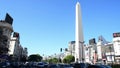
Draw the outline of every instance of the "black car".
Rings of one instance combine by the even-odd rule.
[[[98,65],[91,65],[86,68],[106,68],[104,66]]]

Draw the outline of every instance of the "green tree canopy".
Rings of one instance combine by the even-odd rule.
[[[56,58],[54,58],[52,59],[53,63],[57,63],[58,61],[58,59]]]
[[[42,60],[42,56],[41,56],[38,54],[33,54],[28,57],[28,61],[34,61],[38,62]]]
[[[50,63],[58,63],[59,61],[59,59],[57,58],[52,58],[47,61]]]
[[[75,58],[75,57],[71,55],[67,55],[63,60],[64,63],[69,63],[74,62]]]

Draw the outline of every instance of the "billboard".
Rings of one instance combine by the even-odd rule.
[[[116,37],[120,37],[120,32],[116,32],[118,33],[113,33],[113,37],[115,38]]]
[[[90,45],[95,44],[96,44],[95,38],[91,39],[90,38],[89,43]]]
[[[13,21],[13,19],[7,12],[6,14],[5,21],[10,24],[12,25]]]

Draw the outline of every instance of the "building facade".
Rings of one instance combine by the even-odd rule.
[[[113,33],[113,44],[114,48],[115,56],[116,63],[120,63],[120,32],[116,32],[118,33]]]
[[[68,44],[68,51],[70,54],[71,55],[75,56],[75,41],[70,41]]]
[[[9,55],[13,56],[12,57],[12,61],[21,61],[22,58],[26,58],[27,60],[28,51],[27,53],[27,48],[23,48],[20,43],[20,38],[19,33],[15,32],[14,33],[12,38],[11,36],[10,47],[9,48],[10,52],[9,50]]]
[[[86,45],[85,48],[85,62],[90,63],[91,63],[91,50],[92,46]]]
[[[13,19],[11,18],[9,14],[6,14],[6,16],[5,20],[0,20],[0,60],[4,60],[2,59],[8,60],[8,54],[10,41],[10,38],[13,31],[12,23]]]
[[[115,61],[115,52],[114,48],[113,43],[107,43],[107,45],[106,43],[102,49],[104,49],[102,52],[102,58],[103,62],[110,63],[116,62]]]

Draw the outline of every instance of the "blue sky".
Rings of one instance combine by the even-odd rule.
[[[74,40],[75,40],[75,4],[78,2],[76,1],[80,2],[81,6],[82,14],[82,19],[84,38],[86,44],[88,44],[89,39],[94,38],[98,39],[98,36],[102,35],[105,39],[111,42],[113,37],[112,38],[112,33],[116,32],[120,32],[119,26],[120,24],[120,1],[118,0],[1,0],[0,5],[0,19],[4,19],[5,18],[5,14],[8,13],[12,16],[14,20],[13,25],[14,31],[20,33],[20,42],[23,47],[27,47],[28,49],[29,55],[31,54],[35,54],[37,53],[41,55],[49,55],[60,52],[59,49],[62,48],[67,48],[68,46],[68,42]]]

